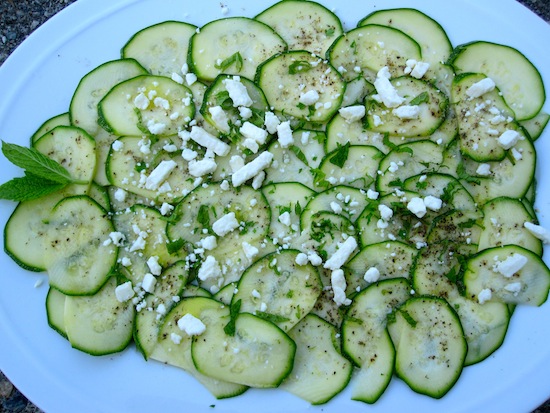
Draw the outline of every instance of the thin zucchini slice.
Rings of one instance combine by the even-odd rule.
[[[95,356],[110,354],[122,351],[128,346],[132,339],[133,324],[135,315],[135,310],[130,300],[121,304],[114,293],[117,285],[116,277],[111,277],[95,295],[89,296],[65,296],[64,323],[69,341],[74,348]]]
[[[325,145],[325,152],[329,153],[348,143],[351,145],[370,145],[375,147],[385,154],[391,149],[385,145],[385,139],[384,134],[369,130],[362,119],[350,121],[346,119],[338,113],[327,123],[326,130],[327,137]]]
[[[286,50],[287,46],[283,39],[269,26],[257,20],[244,17],[236,17],[216,20],[205,25],[191,38],[188,62],[191,70],[203,81],[212,81],[221,73],[241,76],[253,79],[259,64],[271,56]]]
[[[516,120],[525,120],[534,117],[540,110],[545,100],[545,88],[540,74],[528,58],[516,49],[508,46],[484,41],[475,41],[456,46],[448,61],[458,74],[468,72],[483,73],[494,81],[503,95],[504,99],[514,112]]]
[[[357,295],[346,313],[342,326],[342,337],[343,351],[361,369],[353,381],[352,399],[369,403],[373,403],[380,398],[391,380],[393,374],[395,358],[395,350],[386,327],[388,314],[403,303],[409,298],[411,288],[409,282],[401,277],[372,284]]]
[[[387,65],[392,77],[401,76],[406,66],[406,60],[413,59],[418,61],[422,60],[421,49],[418,43],[403,32],[394,28],[375,24],[369,24],[351,30],[338,38],[328,50],[327,55],[332,64],[336,67],[340,68],[346,81],[350,81],[360,73],[372,83],[378,71]]]
[[[99,131],[97,104],[109,91],[112,87],[121,82],[139,75],[148,73],[138,62],[133,59],[120,59],[105,63],[95,68],[82,78],[73,95],[70,105],[69,112],[71,124],[75,126],[80,127],[93,135]]]
[[[183,128],[185,128],[193,118],[195,113],[191,90],[185,86],[171,79],[162,76],[142,75],[122,82],[114,86],[101,100],[98,104],[99,122],[104,129],[110,133],[120,136],[128,135],[132,136],[151,135],[165,136],[174,135]]]
[[[287,333],[296,344],[296,354],[292,371],[278,388],[291,392],[314,405],[325,404],[346,387],[351,378],[353,366],[351,362],[340,353],[340,340],[335,327],[315,315],[309,314]],[[311,343],[316,343],[312,347]]]
[[[154,349],[151,355],[151,359],[184,369],[205,386],[216,398],[221,399],[237,396],[245,392],[249,387],[212,378],[201,373],[196,369],[191,356],[191,349],[193,336],[187,334],[179,328],[178,321],[183,317],[188,314],[200,320],[206,321],[203,314],[220,309],[223,311],[223,305],[219,302],[210,298],[202,297],[192,297],[184,299],[174,307],[165,317],[160,330],[158,338],[158,344]]]
[[[122,58],[133,58],[152,74],[172,77],[174,73],[180,76],[184,75],[182,68],[187,60],[189,41],[191,37],[196,31],[197,27],[191,24],[177,21],[165,21],[145,28],[134,34],[122,48],[121,52]]]
[[[249,312],[270,320],[284,331],[288,331],[300,321],[314,306],[323,288],[317,269],[309,263],[305,265],[298,265],[295,260],[299,252],[295,250],[285,250],[278,253],[268,254],[255,262],[244,272],[237,286],[236,291],[232,298],[232,305],[241,300],[240,308],[242,312]]]
[[[464,280],[466,288],[466,296],[480,302],[495,301],[510,304],[523,304],[535,306],[540,306],[546,301],[550,287],[550,271],[546,265],[539,256],[528,250],[516,245],[506,245],[508,246],[490,248],[483,251],[468,260]]]
[[[207,309],[201,313],[201,320],[206,327],[205,331],[200,335],[194,338],[191,347],[191,353],[194,365],[199,372],[214,378],[253,387],[264,388],[277,387],[290,373],[293,366],[296,350],[296,345],[292,339],[274,324],[248,313],[239,313],[234,320],[234,331],[229,335],[225,330],[230,321],[229,308],[219,308]]]
[[[467,345],[459,318],[450,305],[444,299],[433,297],[412,297],[395,311],[395,322],[389,324],[388,328],[396,349],[396,359],[395,370],[397,375],[408,384],[413,391],[435,398],[441,398],[448,392],[459,378],[467,352]]]
[[[82,195],[64,198],[54,208],[49,218],[49,226],[43,242],[47,247],[44,257],[45,266],[49,276],[50,285],[67,295],[93,295],[106,283],[116,264],[118,253],[118,246],[106,243],[114,229],[113,225],[107,212],[96,202],[88,196]]]
[[[441,25],[433,19],[424,13],[416,9],[408,8],[396,8],[376,11],[370,14],[358,22],[358,27],[370,24],[378,24],[388,26],[400,30],[418,42],[422,53],[422,60],[429,63],[434,66],[441,62],[446,61],[452,52],[452,45],[445,31]]]
[[[57,115],[45,121],[37,130],[31,137],[31,146],[34,146],[34,143],[41,137],[48,132],[49,132],[57,126],[71,126],[70,117],[68,112],[61,114]]]
[[[312,122],[324,122],[330,119],[339,108],[343,99],[346,85],[340,73],[328,62],[317,56],[305,51],[291,51],[275,55],[261,64],[256,74],[255,81],[264,92],[270,105],[275,110],[297,118]]]
[[[543,111],[541,111],[534,117],[530,119],[519,122],[522,127],[526,130],[530,137],[533,141],[537,140],[545,129],[550,119],[550,114]]]
[[[46,296],[46,312],[48,324],[51,328],[58,332],[59,334],[65,338],[67,338],[65,323],[64,319],[65,303],[66,296],[62,293],[54,288],[50,287]]]
[[[272,27],[283,39],[287,43],[289,50],[306,50],[321,56],[325,55],[326,51],[335,39],[343,33],[342,23],[334,13],[322,5],[313,1],[291,0],[280,1],[257,15],[255,19],[264,23]]]

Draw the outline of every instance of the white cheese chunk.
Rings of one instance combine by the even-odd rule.
[[[277,131],[277,127],[280,123],[280,121],[278,117],[272,112],[266,112],[265,114],[264,121],[264,125],[269,133],[274,135]]]
[[[201,240],[200,245],[203,249],[208,250],[212,250],[217,247],[217,241],[215,236],[211,235]]]
[[[488,301],[491,300],[492,296],[492,294],[491,290],[487,288],[488,289],[482,289],[479,293],[477,297],[480,304],[483,304]]]
[[[407,120],[411,120],[418,119],[420,115],[420,106],[416,105],[404,105],[396,108],[392,110],[392,113],[396,116],[401,119]]]
[[[212,173],[217,169],[217,164],[214,159],[210,158],[205,158],[198,161],[194,160],[190,161],[188,165],[190,175],[197,177],[201,177],[208,174]]]
[[[225,86],[233,103],[234,107],[244,106],[245,107],[250,107],[253,103],[253,102],[248,93],[246,86],[240,81],[240,77],[236,76],[224,80],[223,83]]]
[[[153,293],[156,285],[157,280],[156,279],[151,273],[146,273],[142,281],[142,289],[147,292],[149,293]]]
[[[202,334],[206,329],[205,324],[199,319],[195,317],[192,314],[188,313],[182,317],[178,320],[177,324],[179,329],[184,332],[189,336],[197,336]]]
[[[226,113],[221,106],[215,106],[213,107],[209,107],[208,110],[216,127],[221,131],[227,133],[230,131],[229,121]]]
[[[476,170],[476,174],[480,175],[481,176],[489,176],[491,173],[491,168],[490,164],[486,163],[481,163]]]
[[[300,95],[299,102],[304,105],[308,106],[313,105],[318,102],[320,97],[318,92],[315,90],[310,90]]]
[[[340,245],[337,251],[333,253],[331,257],[324,263],[324,268],[334,270],[341,268],[342,266],[348,259],[353,253],[357,247],[357,242],[355,238],[350,236]]]
[[[270,166],[273,159],[273,154],[267,151],[260,154],[260,155],[250,162],[246,164],[240,168],[232,174],[232,182],[233,186],[237,187],[243,184],[250,179],[255,177],[257,175],[262,171]]]
[[[117,286],[115,289],[115,295],[118,301],[121,302],[125,302],[131,299],[135,294],[131,281],[129,281]]]
[[[550,242],[550,232],[543,227],[539,225],[531,223],[532,222],[524,222],[524,227],[533,235],[537,238],[541,240],[545,244],[549,244]]]
[[[512,130],[506,130],[505,132],[501,134],[498,140],[499,145],[506,150],[512,148],[518,142],[520,138],[520,134],[516,131]]]
[[[285,211],[285,212],[279,215],[278,219],[282,224],[286,226],[290,226],[291,224],[291,220],[290,213],[287,211]]]
[[[258,248],[252,245],[247,242],[243,242],[241,245],[245,254],[246,257],[250,260],[256,256],[257,256],[259,252]]]
[[[488,92],[493,91],[496,85],[494,81],[490,78],[485,78],[470,86],[466,91],[466,94],[471,98],[476,98],[481,96]]]
[[[382,204],[381,203],[378,207],[382,220],[387,221],[388,221],[392,218],[393,214],[393,210],[387,206]]]
[[[389,80],[391,76],[387,65],[378,71],[374,85],[377,92],[378,96],[385,106],[389,108],[393,108],[398,106],[404,103],[405,99],[400,96]]]
[[[505,277],[509,278],[522,269],[528,262],[528,258],[518,253],[514,253],[513,255],[498,263],[496,267],[497,271]]]
[[[344,275],[344,273],[341,269],[337,269],[331,272],[331,284],[334,295],[333,299],[335,303],[339,306],[344,305],[351,305],[351,299],[347,298],[345,292],[347,285]]]
[[[204,129],[197,126],[193,126],[190,135],[190,139],[191,139],[200,145],[212,151],[219,156],[224,156],[228,154],[230,150],[230,146],[213,135],[209,133]]]
[[[152,274],[157,276],[161,274],[162,270],[162,266],[158,263],[159,257],[157,256],[152,256],[147,260],[147,264],[149,269]]]
[[[427,209],[429,209],[433,211],[439,211],[441,208],[443,203],[441,199],[433,196],[429,195],[424,198],[424,203]]]
[[[208,256],[202,263],[198,271],[198,278],[203,281],[220,278],[223,275],[222,270],[216,258],[212,256]]]
[[[153,190],[157,190],[160,186],[168,177],[171,173],[177,166],[177,163],[173,160],[162,160],[159,164],[151,173],[147,178],[145,184],[146,189]]]
[[[371,267],[365,272],[364,276],[364,280],[367,282],[372,283],[378,281],[380,277],[380,273],[378,269],[375,267]]]
[[[277,131],[278,141],[282,148],[286,148],[293,144],[294,140],[292,132],[290,125],[290,121],[286,121],[279,124],[276,129]]]
[[[361,105],[356,105],[354,106],[350,106],[339,109],[339,114],[349,123],[357,121],[361,119],[365,116],[366,111],[365,106]]]
[[[212,224],[212,229],[216,235],[220,236],[224,236],[239,227],[239,223],[235,216],[235,212],[231,212],[224,215]]]
[[[423,199],[418,197],[413,197],[408,203],[406,208],[419,218],[421,218],[426,214],[427,210],[426,211],[426,206]]]
[[[267,131],[249,122],[245,122],[241,127],[239,131],[246,138],[252,139],[256,142],[261,145],[265,143],[268,135]]]
[[[509,292],[510,292],[515,296],[517,296],[521,291],[522,287],[522,283],[520,282],[512,282],[514,283],[509,283],[504,286],[504,289]]]

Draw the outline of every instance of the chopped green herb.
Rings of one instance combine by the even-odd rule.
[[[240,53],[238,52],[237,52],[222,61],[218,64],[218,63],[215,64],[215,68],[221,70],[222,72],[227,70],[230,66],[235,65],[236,71],[239,72],[241,71],[244,63],[243,59]]]
[[[289,74],[295,75],[293,74],[295,74],[307,72],[311,70],[312,68],[312,64],[307,61],[294,61],[289,67]]]

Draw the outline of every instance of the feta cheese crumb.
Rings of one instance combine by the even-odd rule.
[[[309,260],[307,254],[303,253],[298,253],[296,257],[295,261],[297,265],[303,266],[307,264]]]
[[[402,104],[405,100],[404,98],[400,97],[397,91],[393,86],[389,80],[391,76],[389,70],[387,66],[384,66],[377,74],[376,79],[374,83],[375,88],[379,97],[386,107],[391,108],[397,107]]]
[[[324,263],[324,268],[328,269],[333,270],[339,269],[348,259],[357,247],[357,242],[355,238],[350,236],[340,245],[338,250]]]
[[[492,294],[491,290],[487,288],[488,289],[482,289],[479,293],[477,297],[480,304],[483,304],[488,301],[491,300],[492,296]]]
[[[190,336],[197,336],[202,334],[206,329],[206,327],[202,321],[191,314],[188,313],[178,320],[177,324],[179,329],[183,331]]]
[[[424,217],[427,211],[426,206],[423,199],[418,197],[413,197],[408,203],[406,208],[410,211],[419,218],[420,218]]]
[[[250,179],[253,178],[266,168],[270,166],[273,159],[273,154],[267,151],[260,154],[260,155],[250,162],[246,164],[233,173],[232,178],[232,182],[235,187],[239,186],[243,184]]]
[[[362,119],[365,115],[366,111],[365,106],[361,105],[357,105],[353,106],[350,106],[339,109],[339,114],[349,123]]]
[[[227,115],[221,106],[215,106],[213,107],[209,107],[208,110],[216,127],[221,131],[226,133],[230,132],[230,128],[228,119]]]
[[[504,287],[505,290],[512,293],[515,297],[516,296],[521,292],[522,287],[522,283],[520,282],[512,282],[514,283],[509,283],[506,285]]]
[[[317,102],[318,102],[320,97],[318,92],[315,90],[310,90],[305,93],[301,94],[299,101],[302,104],[308,106],[313,105]]]
[[[280,121],[278,117],[272,112],[266,112],[265,115],[264,121],[264,125],[269,133],[274,135],[277,131],[277,127],[280,123]]]
[[[145,184],[146,189],[153,190],[157,190],[160,186],[168,177],[171,173],[177,166],[176,162],[172,160],[163,160],[151,173],[147,178]]]
[[[378,207],[382,220],[387,221],[388,221],[392,218],[393,214],[393,210],[387,206],[382,204],[381,203]]]
[[[347,286],[343,270],[337,269],[332,271],[331,276],[331,284],[334,295],[333,301],[339,306],[344,305],[351,305],[351,300],[346,297],[345,291]]]
[[[392,113],[399,118],[405,120],[411,120],[418,119],[420,115],[420,106],[416,105],[404,105],[396,108],[392,110]]]
[[[142,281],[142,289],[147,292],[149,293],[153,293],[154,291],[157,280],[156,279],[151,273],[146,273]]]
[[[219,278],[223,275],[222,270],[220,266],[215,257],[209,255],[203,262],[199,269],[198,274],[199,279],[203,281],[211,279],[215,279]]]
[[[283,225],[287,226],[287,227],[291,225],[291,217],[289,212],[287,211],[285,211],[285,212],[279,215],[278,219]]]
[[[379,270],[375,267],[371,267],[365,272],[364,277],[365,282],[373,283],[379,280],[380,276],[380,274]]]
[[[173,343],[177,345],[179,345],[180,344],[182,340],[182,336],[178,335],[180,334],[174,333],[173,332],[170,334],[170,338]]]
[[[512,130],[506,130],[498,139],[498,144],[499,142],[500,146],[507,150],[511,148],[518,142],[520,138],[520,134],[516,131]]]
[[[161,274],[162,270],[162,268],[158,262],[159,258],[158,256],[151,256],[147,261],[148,268],[149,268],[152,274],[157,276]]]
[[[268,135],[267,131],[263,129],[258,127],[250,122],[245,122],[241,127],[239,131],[245,138],[249,138],[261,145],[265,143]]]
[[[125,302],[129,300],[134,297],[135,293],[134,289],[133,289],[131,281],[129,281],[117,286],[115,289],[115,295],[118,301],[121,302]]]
[[[550,243],[550,232],[543,227],[539,225],[531,223],[532,222],[524,222],[524,227],[533,235],[537,238],[541,240],[544,244],[546,244]]]
[[[466,91],[466,93],[471,99],[479,97],[488,92],[493,91],[496,85],[494,81],[490,78],[485,78],[470,86]]]
[[[208,174],[213,173],[217,168],[217,164],[214,159],[210,158],[205,158],[199,161],[191,160],[188,165],[189,172],[191,176],[197,177],[201,177]]]
[[[373,189],[368,189],[367,192],[367,198],[374,200],[378,199],[379,195],[379,192],[372,190]]]
[[[235,212],[231,212],[226,214],[213,223],[212,229],[216,235],[220,236],[224,236],[239,227],[239,223],[235,216]]]
[[[424,203],[427,209],[429,209],[433,211],[438,211],[441,209],[442,205],[442,200],[438,198],[431,195],[429,195],[424,198]]]
[[[223,80],[223,83],[225,86],[233,103],[234,107],[244,106],[245,107],[250,107],[253,103],[253,102],[248,93],[246,86],[240,81],[240,77],[234,76],[234,77]]]
[[[255,257],[259,253],[259,249],[257,247],[253,246],[247,242],[243,242],[242,245],[242,247],[246,257],[250,260]]]
[[[279,143],[282,148],[286,148],[294,143],[292,131],[290,125],[290,121],[286,121],[279,124],[276,129]]]
[[[191,139],[200,145],[212,151],[219,156],[224,156],[228,154],[230,150],[230,146],[216,137],[212,135],[202,128],[197,126],[193,126],[189,135]]]
[[[509,278],[519,271],[526,265],[528,261],[527,257],[524,256],[518,253],[514,253],[513,255],[509,257],[505,260],[498,263],[496,267],[496,270],[505,277]]]
[[[475,173],[481,176],[489,176],[491,173],[491,168],[490,164],[486,163],[483,163],[479,165]]]

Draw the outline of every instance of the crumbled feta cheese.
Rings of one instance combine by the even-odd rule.
[[[421,61],[415,63],[414,67],[410,73],[411,76],[415,78],[420,79],[425,75],[428,70],[430,66],[430,64],[426,62],[421,62]]]
[[[202,263],[198,271],[198,278],[203,281],[220,278],[223,275],[222,270],[216,258],[212,256],[208,256]]]
[[[426,214],[427,210],[426,211],[426,206],[423,199],[418,197],[413,197],[408,203],[406,208],[419,218],[421,218]]]
[[[146,242],[145,237],[144,237],[140,235],[134,242],[130,248],[129,252],[133,252],[144,249],[146,245]]]
[[[291,224],[291,217],[289,212],[287,211],[285,211],[285,212],[279,215],[278,219],[282,224],[286,226],[290,226]]]
[[[198,79],[196,75],[193,73],[186,73],[185,76],[185,80],[188,86],[192,86]]]
[[[365,106],[361,105],[356,105],[354,106],[350,106],[339,109],[339,114],[349,123],[357,121],[361,119],[365,116],[366,111],[365,110]]]
[[[162,183],[166,180],[173,170],[177,167],[177,163],[172,160],[162,160],[159,164],[151,173],[147,178],[145,185],[146,189],[153,190],[157,190]]]
[[[235,216],[235,212],[231,212],[224,215],[212,224],[212,229],[216,235],[220,236],[224,236],[239,227],[239,223]]]
[[[482,289],[479,293],[477,297],[480,304],[483,304],[488,301],[491,300],[492,296],[492,294],[491,290],[487,288],[488,289]]]
[[[442,200],[438,198],[431,195],[429,195],[424,198],[424,203],[427,209],[429,209],[433,211],[438,211],[441,209],[442,205]]]
[[[182,336],[176,333],[171,332],[173,333],[170,334],[170,338],[173,343],[177,345],[179,345],[180,344],[182,340]]]
[[[123,149],[124,143],[122,141],[118,140],[117,140],[112,143],[112,149],[117,152]]]
[[[214,159],[210,158],[205,158],[198,161],[194,160],[190,161],[188,165],[190,175],[197,177],[201,177],[208,174],[212,173],[217,169],[217,164]]]
[[[229,121],[226,113],[221,106],[216,106],[212,107],[209,107],[208,110],[216,127],[221,131],[227,133],[230,131]]]
[[[305,93],[301,94],[299,101],[302,104],[308,106],[313,105],[317,102],[318,102],[320,97],[318,92],[315,90],[310,90]]]
[[[516,131],[512,130],[506,130],[498,139],[498,144],[499,142],[500,146],[507,150],[511,148],[518,142],[520,138],[520,134]]]
[[[232,174],[232,180],[233,186],[237,187],[243,184],[250,179],[255,177],[257,175],[262,171],[270,166],[273,159],[273,154],[267,151],[260,154],[260,155],[250,162],[246,164],[237,170]]]
[[[546,244],[550,243],[550,232],[543,227],[539,225],[531,223],[532,222],[524,222],[524,227],[533,235],[537,238],[541,240],[545,244]]]
[[[331,284],[334,295],[333,301],[339,306],[344,305],[351,305],[351,300],[346,297],[345,291],[347,286],[343,271],[341,269],[337,269],[331,272]]]
[[[505,277],[509,278],[519,271],[526,265],[528,261],[527,257],[524,256],[518,253],[514,253],[513,255],[507,258],[503,261],[497,263],[496,270]]]
[[[178,320],[177,324],[179,329],[183,331],[189,336],[197,336],[202,334],[206,329],[205,324],[199,319],[195,317],[191,314],[187,313],[182,317]]]
[[[166,130],[167,126],[166,124],[160,122],[156,122],[153,120],[149,120],[147,123],[147,128],[151,134],[156,135],[161,134]]]
[[[303,266],[307,264],[309,260],[307,254],[303,253],[298,253],[296,257],[295,261],[297,265]]]
[[[240,77],[236,76],[224,80],[223,83],[228,91],[234,107],[244,106],[245,107],[250,107],[253,103],[253,102],[248,93],[246,86],[240,81]]]
[[[374,200],[378,199],[379,195],[379,192],[375,191],[371,189],[368,189],[367,192],[367,198],[373,200]]]
[[[240,133],[246,138],[251,139],[259,144],[264,144],[266,141],[268,135],[267,131],[249,122],[245,122],[240,129]]]
[[[165,202],[162,203],[160,210],[161,214],[164,216],[168,215],[170,212],[174,210],[174,206],[171,205]]]
[[[373,114],[373,123],[375,127],[382,125],[384,123],[380,117],[380,116],[375,114],[374,116]]]
[[[160,97],[155,97],[153,101],[155,107],[160,108],[165,110],[169,110],[170,108],[170,103],[167,99]]]
[[[212,135],[202,128],[197,126],[193,126],[190,135],[190,139],[191,139],[200,145],[212,151],[219,156],[224,156],[228,154],[230,150],[230,146],[216,137]]]
[[[504,287],[505,290],[512,293],[515,297],[516,296],[521,292],[522,287],[522,283],[520,282],[512,282],[514,283],[509,283],[506,285]]]
[[[377,74],[376,79],[374,83],[375,88],[379,97],[386,107],[391,108],[397,107],[403,103],[405,99],[399,96],[397,90],[393,86],[389,80],[391,76],[389,70],[387,66],[384,66]]]
[[[171,79],[175,82],[179,84],[183,84],[184,80],[182,76],[179,74],[175,72],[171,74]]]
[[[393,210],[387,206],[382,204],[381,203],[378,207],[382,220],[387,221],[388,221],[392,218],[393,214]]]
[[[121,302],[125,302],[131,299],[135,294],[131,281],[129,281],[117,286],[115,289],[115,295],[118,301]]]
[[[343,243],[339,245],[339,249],[335,252],[332,255],[324,264],[324,268],[328,269],[333,270],[339,269],[345,263],[355,250],[357,247],[357,242],[354,237],[349,236]]]
[[[404,105],[396,108],[392,110],[392,113],[396,116],[401,119],[407,120],[411,120],[418,119],[420,115],[420,106],[416,105]]]
[[[471,98],[475,98],[479,97],[488,92],[493,91],[496,85],[494,81],[490,78],[485,78],[470,86],[466,91],[466,94]]]
[[[147,292],[149,293],[153,293],[156,285],[157,280],[156,279],[151,273],[146,273],[142,281],[142,289]]]
[[[150,101],[144,93],[139,93],[134,100],[134,106],[138,109],[142,110],[146,110],[148,107],[150,103]]]
[[[217,247],[217,241],[215,236],[211,235],[202,239],[200,244],[203,249],[208,250],[212,250]]]
[[[253,113],[251,109],[247,107],[242,106],[238,108],[240,117],[244,120],[250,119],[252,117]]]
[[[491,168],[490,164],[486,163],[483,163],[479,165],[475,173],[481,176],[489,176],[491,173]]]
[[[294,143],[292,131],[290,125],[290,121],[286,121],[279,124],[276,129],[279,143],[282,148],[286,148]]]
[[[379,270],[375,267],[371,267],[365,272],[364,277],[365,282],[373,283],[379,280],[380,276],[380,274]]]
[[[147,261],[148,268],[149,268],[152,274],[157,276],[161,274],[162,270],[162,268],[158,262],[159,258],[158,256],[151,256]]]
[[[277,131],[277,127],[280,123],[280,121],[278,117],[272,112],[266,112],[265,115],[264,121],[264,125],[269,133],[274,135]]]
[[[109,239],[114,245],[118,246],[122,246],[125,240],[125,237],[123,233],[116,231],[115,232],[111,232],[109,235]]]

